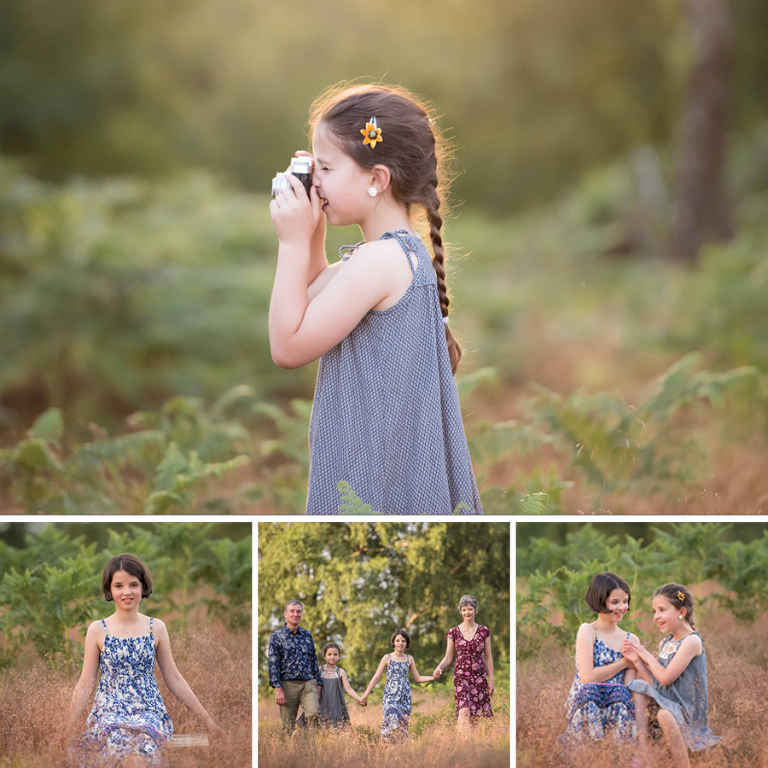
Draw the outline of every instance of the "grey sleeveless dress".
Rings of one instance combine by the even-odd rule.
[[[719,742],[720,738],[714,735],[708,725],[708,702],[706,657],[701,636],[694,632],[702,641],[702,653],[692,659],[680,676],[668,686],[662,686],[654,677],[652,686],[642,680],[631,681],[627,687],[631,690],[653,698],[661,708],[669,710],[674,717],[690,750],[697,751],[712,747]],[[671,662],[685,638],[675,642],[671,633],[661,641],[658,660],[660,664],[666,668]]]
[[[452,374],[439,303],[436,277],[429,253],[420,238],[403,231],[385,233],[380,239],[397,239],[413,271],[413,281],[399,301],[387,310],[369,311],[347,337],[321,357],[309,430],[310,462],[306,514],[337,514],[352,492],[377,514],[483,514],[468,451],[455,380]],[[409,252],[417,255],[418,266],[415,270]]]

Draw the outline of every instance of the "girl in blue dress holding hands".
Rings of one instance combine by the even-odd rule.
[[[637,734],[634,704],[627,683],[637,676],[634,665],[622,652],[626,641],[638,642],[635,636],[623,630],[619,625],[630,606],[630,588],[622,578],[613,573],[605,572],[593,576],[584,599],[598,616],[594,622],[581,624],[576,641],[576,662],[577,672],[566,703],[568,724],[561,741],[569,749],[585,747],[596,741],[611,741],[617,744],[635,746]]]
[[[83,670],[74,692],[64,738],[71,733],[88,705],[98,682],[92,710],[87,720],[87,731],[74,739],[69,750],[69,764],[76,768],[160,768],[168,764],[164,748],[174,731],[154,676],[155,660],[159,666],[167,687],[177,698],[202,719],[211,733],[224,734],[207,712],[177,669],[172,655],[168,633],[164,623],[139,613],[140,601],[152,594],[152,577],[145,564],[135,556],[124,554],[112,558],[104,569],[101,587],[105,600],[115,603],[115,613],[108,618],[92,623],[86,634]]]
[[[382,658],[377,670],[361,698],[361,704],[365,707],[369,695],[380,679],[385,670],[387,670],[387,678],[384,691],[383,704],[384,717],[381,728],[382,739],[386,741],[407,739],[409,722],[412,705],[409,672],[415,681],[421,683],[434,681],[434,676],[423,676],[418,673],[413,657],[405,654],[405,650],[410,647],[411,642],[410,635],[402,628],[393,633],[390,644],[394,649],[394,653],[388,654]]]
[[[336,514],[350,488],[373,511],[384,514],[481,514],[482,510],[465,437],[454,374],[462,352],[449,330],[449,299],[447,291],[441,209],[447,191],[446,144],[426,106],[405,90],[375,85],[348,88],[342,85],[322,95],[313,107],[310,121],[313,153],[314,172],[309,193],[295,175],[285,174],[287,188],[277,193],[269,208],[280,245],[269,316],[270,343],[273,359],[280,367],[297,368],[320,358],[309,436],[310,462],[306,514]],[[363,242],[342,249],[341,260],[329,265],[324,249],[326,221],[333,226],[359,225]],[[428,225],[431,254],[416,231],[416,212],[420,212]]]

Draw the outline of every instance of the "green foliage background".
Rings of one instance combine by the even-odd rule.
[[[647,538],[635,538],[620,525],[596,527],[588,523],[565,535],[565,541],[543,536],[526,537],[517,550],[517,647],[521,658],[537,655],[543,638],[552,637],[563,647],[573,646],[580,623],[594,620],[595,615],[583,600],[589,583],[596,572],[609,571],[619,574],[631,588],[631,609],[621,624],[629,631],[637,632],[637,623],[650,615],[650,598],[655,590],[664,583],[677,582],[693,588],[696,628],[705,625],[709,607],[715,605],[731,613],[739,623],[752,623],[768,609],[768,530],[763,526],[738,526],[714,523],[673,523],[662,526],[651,525]],[[614,533],[605,532],[612,526]]]
[[[503,523],[259,523],[259,663],[261,688],[268,686],[267,651],[269,635],[284,624],[283,606],[289,599],[299,599],[305,604],[302,626],[313,634],[319,657],[325,642],[338,641],[344,649],[340,663],[355,687],[367,685],[382,656],[388,652],[391,633],[398,628],[407,628],[412,638],[411,652],[422,675],[432,671],[445,653],[447,630],[461,622],[457,607],[462,594],[474,594],[480,604],[476,621],[490,627],[495,667],[509,664],[510,617],[509,570],[509,524]]]
[[[202,164],[250,189],[263,189],[296,148],[307,146],[304,130],[309,104],[323,89],[340,80],[365,76],[400,83],[433,99],[461,145],[460,163],[471,171],[459,182],[458,197],[499,215],[546,199],[590,168],[609,162],[639,143],[665,143],[673,137],[692,51],[680,3],[670,0],[627,3],[620,0],[518,0],[391,2],[377,8],[352,0],[321,4],[297,0],[289,8],[262,0],[167,3],[136,0],[128,5],[86,0],[70,0],[65,9],[53,0],[6,0],[1,35],[4,151],[30,158],[36,170],[53,179],[83,173],[96,176],[131,173],[154,176]],[[736,131],[752,129],[768,112],[764,81],[768,11],[763,3],[735,0],[728,4],[734,41],[730,111]]]
[[[95,523],[107,543],[102,547],[91,532],[75,534],[69,526],[49,523],[24,534],[23,544],[17,546],[7,543],[5,534],[0,537],[0,671],[25,663],[25,651],[33,650],[52,669],[64,671],[68,678],[79,668],[83,652],[83,640],[71,637],[74,629],[84,639],[88,624],[112,613],[112,607],[105,603],[101,590],[102,571],[111,557],[126,552],[136,555],[145,562],[153,576],[153,593],[143,604],[142,611],[163,619],[172,629],[185,630],[193,616],[199,618],[201,609],[211,618],[218,617],[232,630],[248,630],[251,624],[251,582],[252,539],[238,531],[235,540],[225,536],[213,537],[214,532],[225,533],[228,525],[217,523],[184,523],[126,524],[116,530],[104,524]]]
[[[200,173],[160,184],[128,179],[50,185],[31,178],[12,163],[0,164],[0,276],[0,502],[23,512],[239,512],[261,502],[282,513],[303,511],[308,463],[307,427],[316,366],[285,372],[271,364],[265,330],[274,245],[264,197],[230,191]],[[632,227],[638,203],[629,160],[587,177],[575,192],[554,206],[498,224],[468,211],[448,226],[452,239],[476,248],[471,258],[455,260],[452,279],[456,324],[468,354],[457,379],[484,506],[488,513],[517,513],[528,494],[545,493],[526,502],[526,511],[561,511],[571,486],[591,486],[596,509],[605,493],[646,496],[680,497],[712,472],[704,429],[711,443],[764,443],[768,428],[768,304],[766,180],[745,170],[768,162],[768,133],[763,128],[744,139],[732,172],[745,194],[737,210],[740,234],[731,244],[710,247],[694,273],[653,259],[607,260],[602,252]],[[573,345],[585,357],[578,373],[584,389],[561,394],[569,386],[555,380],[521,395],[535,364]],[[627,368],[636,393],[631,399],[616,391],[614,367]],[[510,390],[518,401],[514,419],[488,417],[489,409],[503,410]],[[617,351],[600,360],[589,348],[605,344],[606,328]],[[499,480],[497,468],[510,461],[531,467]],[[329,250],[357,235],[343,230],[329,232]],[[697,432],[679,427],[697,410]],[[659,379],[647,372],[668,369]],[[648,380],[640,392],[635,379]]]
[[[679,120],[693,51],[679,1],[582,0],[388,3],[377,10],[346,0],[320,5],[301,0],[287,8],[259,0],[109,3],[92,0],[7,0],[0,32],[3,156],[0,160],[0,509],[23,513],[302,512],[308,464],[307,427],[316,366],[283,372],[270,359],[266,322],[276,244],[265,195],[270,178],[306,140],[304,129],[309,103],[323,88],[344,78],[382,78],[432,97],[457,143],[459,218],[446,222],[451,251],[452,326],[466,352],[457,383],[485,512],[535,514],[583,509],[628,512],[652,498],[676,511],[727,472],[716,467],[719,449],[768,456],[768,110],[763,74],[768,67],[768,6],[743,0],[729,2],[733,41],[726,185],[737,234],[729,244],[707,244],[694,270],[665,261],[674,203]],[[740,479],[744,489],[728,511],[764,512],[765,484]],[[328,232],[328,255],[360,234],[344,228]],[[339,510],[361,510],[350,491]]]

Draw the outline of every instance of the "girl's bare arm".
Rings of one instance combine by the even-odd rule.
[[[632,663],[624,657],[607,665],[594,667],[593,649],[595,638],[594,628],[589,623],[583,623],[579,629],[577,636],[576,647],[577,665],[581,682],[587,684],[605,682],[622,670],[627,669]]]
[[[423,676],[418,673],[413,657],[410,657],[410,661],[409,668],[412,676],[415,681],[419,683],[431,682],[435,680],[434,675],[430,676]]]
[[[162,621],[154,619],[154,632],[157,640],[156,647],[156,659],[166,685],[173,695],[191,711],[204,721],[209,730],[223,733],[222,729],[218,726],[199,701],[189,685],[177,669],[172,653],[167,629]]]
[[[359,703],[361,702],[361,697],[354,691],[349,683],[347,675],[344,670],[340,670],[341,677],[344,689],[349,695]]]
[[[94,622],[88,628],[86,637],[82,672],[74,691],[65,730],[67,734],[71,733],[77,722],[82,716],[91,701],[97,683],[100,652],[105,634],[103,627],[100,622]]]
[[[668,666],[664,667],[653,655],[643,647],[632,644],[633,648],[637,651],[640,659],[645,665],[656,680],[663,686],[671,685],[682,673],[687,667],[692,659],[701,654],[703,647],[700,638],[696,635],[689,635],[682,642],[677,653]]]
[[[384,670],[388,667],[389,661],[389,656],[387,655],[382,658],[377,670],[361,698],[364,700],[368,697],[373,689],[382,677]]]

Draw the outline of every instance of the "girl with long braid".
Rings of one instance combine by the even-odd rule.
[[[272,359],[281,367],[296,368],[321,358],[309,431],[310,465],[306,514],[335,514],[352,492],[374,512],[385,514],[482,514],[482,509],[469,456],[454,377],[462,351],[450,332],[441,213],[449,180],[445,165],[450,150],[425,105],[404,89],[374,85],[348,87],[343,84],[326,91],[313,105],[310,120],[313,154],[296,152],[311,159],[314,168],[309,195],[296,176],[285,174],[286,185],[269,206],[280,245],[269,318]],[[326,220],[331,226],[359,225],[364,240],[341,249],[341,260],[329,265],[325,251]],[[415,230],[415,217],[420,211],[428,222],[432,256]]]

